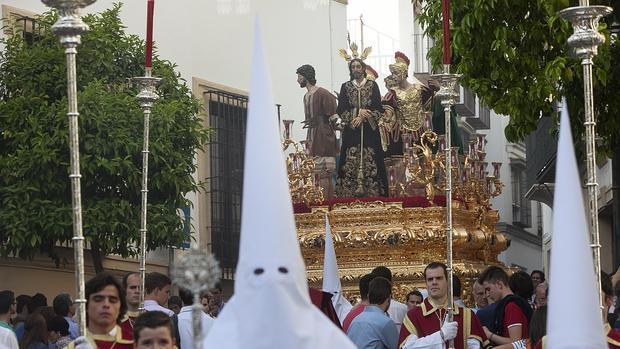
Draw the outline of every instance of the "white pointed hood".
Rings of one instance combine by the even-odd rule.
[[[556,176],[554,199],[552,245],[550,261],[550,291],[548,303],[547,334],[546,348],[555,349],[582,349],[607,348],[604,332],[602,315],[598,301],[592,254],[589,244],[589,235],[580,180],[574,152],[574,148],[566,101],[564,100],[561,114],[560,133],[557,153]],[[575,301],[574,295],[583,295],[579,301]]]
[[[326,229],[324,259],[323,276],[323,291],[328,292],[332,294],[332,302],[341,324],[352,308],[352,306],[349,301],[343,296],[341,286],[335,250],[329,222],[327,214],[325,216]]]
[[[242,212],[239,258],[236,270],[234,295],[222,310],[204,342],[204,348],[255,348],[260,349],[289,348],[305,349],[316,348],[356,348],[342,332],[310,302],[305,268],[296,234],[296,230],[283,153],[278,131],[277,116],[271,90],[271,85],[257,19],[255,26],[254,48],[252,62],[252,73],[247,123]]]

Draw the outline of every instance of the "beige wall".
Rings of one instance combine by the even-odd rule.
[[[57,267],[52,259],[44,255],[38,255],[31,261],[13,258],[0,258],[0,290],[8,289],[13,291],[17,295],[23,294],[32,295],[39,292],[45,294],[50,306],[54,296],[63,292],[68,293],[75,297],[75,287],[74,266],[73,262],[62,263]],[[104,269],[120,277],[131,271],[138,272],[138,264],[136,259],[126,259],[112,256],[104,259]],[[168,267],[166,263],[148,261],[147,266],[147,271],[157,271],[168,275]],[[85,251],[85,279],[87,280],[95,274],[89,253]],[[69,261],[73,259],[73,250],[69,248],[59,248],[59,255]]]

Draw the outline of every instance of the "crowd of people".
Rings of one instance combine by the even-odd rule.
[[[33,296],[25,295],[15,296],[14,292],[6,290],[0,292],[0,349],[78,349],[85,348],[114,349],[135,348],[148,348],[154,340],[166,342],[170,346],[160,346],[165,348],[191,349],[193,341],[192,308],[194,301],[194,295],[186,289],[178,287],[179,296],[170,296],[172,283],[169,277],[157,272],[147,273],[145,278],[144,313],[139,312],[140,299],[139,286],[140,278],[138,273],[130,273],[119,279],[108,273],[99,273],[85,284],[87,315],[87,327],[88,335],[80,342],[76,313],[76,306],[71,296],[67,293],[62,293],[55,296],[50,307],[46,295],[38,293]],[[218,283],[214,289],[206,290],[200,295],[202,312],[202,333],[206,334],[224,305],[221,287]],[[148,343],[141,346],[141,342]]]
[[[462,291],[460,279],[455,275],[453,279],[453,320],[448,315],[448,275],[446,265],[440,262],[432,262],[423,270],[426,288],[413,290],[405,296],[406,313],[399,312],[403,304],[392,298],[391,274],[385,274],[385,267],[380,267],[360,279],[359,288],[362,301],[352,309],[343,321],[343,329],[359,349],[425,348],[445,348],[448,341],[453,341],[455,348],[495,348],[508,349],[543,348],[545,341],[549,287],[543,271],[535,270],[529,274],[522,271],[513,272],[510,276],[505,270],[497,266],[490,266],[480,274],[471,287],[472,303],[467,306],[461,298]],[[602,274],[602,285],[606,305],[603,317],[609,348],[618,348],[620,336],[619,308],[614,306],[615,298],[612,284],[620,291],[619,277],[618,273],[612,277]]]
[[[423,271],[426,288],[413,290],[406,295],[403,303],[393,298],[392,272],[382,265],[359,279],[359,292],[360,300],[343,319],[338,319],[330,300],[331,294],[311,289],[311,298],[316,306],[348,335],[351,341],[360,349],[383,348],[443,348],[448,341],[453,341],[456,349],[493,347],[505,349],[542,348],[546,331],[548,286],[543,272],[538,270],[528,273],[517,271],[510,275],[500,267],[492,266],[483,271],[471,287],[472,302],[468,306],[462,299],[462,284],[457,275],[453,276],[453,295],[452,320],[448,312],[448,276],[446,264],[432,261]],[[0,347],[10,349],[102,349],[147,348],[156,341],[163,348],[192,349],[193,345],[192,310],[195,296],[188,290],[178,286],[178,296],[171,296],[172,281],[166,275],[155,272],[146,275],[144,301],[145,313],[139,313],[139,273],[130,273],[119,279],[104,271],[86,282],[87,336],[78,338],[79,332],[75,317],[75,305],[69,293],[62,293],[55,296],[50,307],[45,294],[15,296],[11,290],[0,291]],[[605,313],[609,347],[616,348],[620,342],[620,307],[614,307],[614,284],[620,292],[619,274],[612,276],[602,275],[602,284],[608,309]],[[220,285],[201,294],[202,335],[206,335],[225,305]]]

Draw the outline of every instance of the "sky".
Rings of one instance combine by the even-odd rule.
[[[372,52],[366,62],[372,66],[379,74],[379,79],[377,82],[382,92],[386,92],[384,87],[383,78],[389,74],[388,64],[393,63],[393,56],[395,51],[401,50],[399,40],[398,0],[349,0],[347,8],[347,19],[348,29],[352,42],[356,42],[360,47],[360,14],[364,24],[364,47],[372,46]]]
[[[365,37],[371,39],[377,30],[384,34],[385,38],[391,37],[398,41],[399,31],[398,24],[398,0],[349,0],[347,11],[347,20],[356,20],[356,26],[359,26],[359,18],[362,14],[365,25],[370,26],[365,31]],[[360,30],[356,28],[358,32]]]

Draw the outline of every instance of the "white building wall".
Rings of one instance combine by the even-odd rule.
[[[233,6],[232,14],[218,14],[216,1],[175,0],[171,1],[157,1],[155,6],[154,27],[154,39],[159,57],[175,62],[182,77],[191,85],[192,76],[245,91],[249,90],[251,56],[253,40],[254,16],[260,18],[264,43],[271,75],[275,102],[282,104],[282,118],[296,119],[293,135],[300,140],[305,133],[301,129],[300,122],[303,118],[302,96],[304,92],[296,82],[296,68],[304,64],[311,64],[316,68],[318,84],[330,90],[339,90],[340,84],[349,78],[346,63],[337,54],[337,49],[346,47],[346,5],[337,1],[329,1],[328,5],[318,6],[315,10],[305,9],[303,0],[275,0],[250,1],[250,11],[240,15]],[[145,37],[146,19],[146,1],[132,1],[123,2],[121,17],[128,33]],[[7,5],[37,13],[49,10],[38,0],[0,0],[0,5]],[[112,6],[114,0],[100,0],[85,9],[85,13],[99,12]]]
[[[601,247],[600,255],[601,261],[601,269],[608,273],[613,273],[618,267],[614,265],[613,256],[613,239],[612,222],[611,217],[600,214],[604,207],[612,204],[613,194],[611,189],[612,185],[612,159],[603,159],[597,163],[597,180],[599,192],[599,198],[598,203],[599,211],[599,240]],[[552,224],[553,218],[553,209],[543,204],[543,255],[545,270],[548,268],[553,230]],[[586,218],[589,221],[588,202],[588,190],[582,189]],[[585,179],[586,173],[584,164],[580,164],[580,168],[582,179],[585,184]]]
[[[500,177],[504,185],[502,193],[491,201],[494,209],[498,210],[500,218],[500,223],[513,224],[512,209],[513,198],[511,178],[511,168],[510,163],[516,159],[523,161],[525,164],[525,154],[519,146],[510,143],[505,139],[504,130],[509,122],[509,117],[497,114],[491,110],[490,123],[490,129],[477,131],[478,133],[485,134],[488,142],[486,146],[486,160],[489,164],[492,162],[502,162],[502,167],[500,173]],[[508,249],[499,255],[499,259],[507,265],[516,265],[527,268],[528,272],[534,269],[540,269],[543,267],[542,252],[542,246],[520,239],[511,236],[511,243]],[[541,214],[538,210],[536,203],[527,201],[531,206],[531,226],[524,229],[527,233],[537,236],[538,231],[538,215]],[[523,191],[521,195],[526,194]],[[477,105],[479,100],[477,97]]]
[[[505,251],[501,253],[498,257],[499,260],[509,266],[517,266],[523,268],[528,273],[534,270],[542,270],[543,267],[540,246],[518,239],[511,239],[511,246]]]
[[[305,131],[301,127],[301,122],[304,118],[302,99],[305,92],[297,83],[296,69],[303,64],[312,64],[316,70],[317,84],[331,91],[339,91],[341,83],[348,79],[348,69],[345,61],[338,55],[337,50],[346,47],[346,1],[329,1],[327,5],[319,5],[313,10],[305,8],[303,0],[271,0],[249,1],[250,7],[244,14],[237,11],[236,2],[232,0],[233,8],[229,15],[218,13],[217,1],[173,0],[158,0],[155,5],[154,26],[154,38],[157,52],[161,58],[175,62],[182,78],[192,87],[192,78],[197,78],[244,91],[249,89],[255,17],[260,19],[264,47],[269,65],[275,102],[282,105],[282,119],[295,119],[292,135],[295,140],[305,139]],[[145,38],[146,20],[146,1],[131,0],[123,3],[121,17],[127,33]],[[6,5],[31,12],[40,13],[50,10],[39,0],[0,0],[0,5]],[[96,13],[112,7],[115,0],[99,0],[84,9],[83,13]],[[189,193],[187,197],[195,203],[192,213],[193,224],[196,229],[209,223],[200,222],[196,212],[201,209],[195,193]],[[80,53],[78,46],[78,62]]]
[[[485,134],[488,142],[486,146],[486,160],[489,164],[492,162],[502,162],[500,177],[504,185],[502,193],[491,201],[493,208],[499,211],[500,218],[500,222],[512,222],[512,199],[510,161],[507,149],[508,144],[505,138],[503,131],[508,124],[509,118],[505,116],[496,114],[494,111],[491,111],[490,122],[490,130],[478,130],[477,132],[481,134]]]

